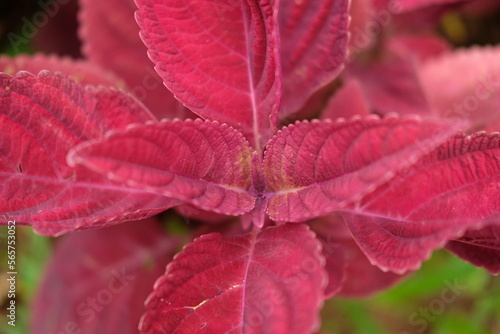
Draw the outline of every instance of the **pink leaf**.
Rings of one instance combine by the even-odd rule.
[[[344,81],[344,85],[336,91],[332,97],[329,100],[327,105],[322,112],[321,117],[323,119],[329,118],[334,119],[342,117],[345,118],[350,118],[357,115],[362,116],[368,116],[372,110],[368,100],[364,95],[360,81],[354,78],[349,79]]]
[[[166,1],[138,0],[139,10],[137,18],[142,30],[141,35],[149,50],[149,54],[165,84],[177,98],[193,111],[205,119],[224,122],[240,130],[258,150],[268,139],[277,125],[277,115],[281,90],[278,53],[279,47],[276,29],[276,8],[273,0],[221,1],[182,0],[174,1]]]
[[[353,239],[349,230],[340,216],[336,215],[332,215],[313,220],[310,224],[312,230],[316,232],[319,240],[323,243],[323,254],[326,260],[325,269],[329,276],[329,283],[325,291],[327,299],[335,294],[350,297],[364,297],[391,286],[406,276],[383,271],[370,263],[365,255],[360,249]]]
[[[464,234],[461,238],[448,242],[446,248],[450,251],[476,266],[485,268],[493,274],[500,274],[500,226],[488,226],[479,230],[471,230]]]
[[[70,149],[86,140],[101,138],[107,130],[123,128],[130,123],[154,120],[153,116],[132,98],[117,91],[103,89],[85,88],[63,76],[42,72],[37,77],[21,71],[15,78],[4,74],[0,75],[0,184],[0,212],[23,224],[32,224],[37,232],[49,235],[57,235],[77,229],[96,227],[117,223],[126,220],[145,218],[177,203],[149,194],[119,187],[98,175],[82,169],[69,167],[66,162],[66,155]]]
[[[268,183],[269,199],[268,212],[272,220],[280,222],[292,221],[297,222],[327,214],[340,209],[359,200],[389,180],[396,172],[408,167],[444,141],[456,131],[456,124],[433,121],[422,121],[410,118],[402,119],[390,117],[381,120],[373,115],[361,119],[357,118],[347,121],[341,119],[335,123],[329,120],[298,123],[283,129],[267,146],[264,162],[264,171]]]
[[[438,147],[429,154],[425,156],[415,165],[399,173],[385,185],[366,197],[360,204],[361,210],[396,218],[415,221],[420,220],[470,218],[474,220],[486,218],[497,213],[500,206],[499,186],[500,174],[500,164],[498,158],[500,154],[500,135],[494,134],[477,133],[471,136],[457,135]],[[476,204],[471,206],[471,200]],[[398,204],[394,205],[396,199]]]
[[[136,333],[141,315],[146,311],[143,302],[147,297],[155,280],[164,272],[164,268],[172,258],[179,244],[174,238],[166,235],[156,221],[151,219],[143,221],[128,223],[104,229],[70,234],[58,243],[34,302],[33,317],[31,324],[32,334],[61,333],[112,333],[129,334]]]
[[[254,206],[255,196],[251,188],[251,149],[246,140],[240,133],[226,125],[198,119],[194,121],[166,121],[162,123],[129,127],[126,131],[114,132],[101,141],[85,143],[69,154],[68,161],[72,164],[80,164],[129,187],[179,200],[205,210],[228,215],[240,215],[249,211]]]
[[[370,110],[382,114],[392,113],[395,112],[404,115],[410,114],[427,115],[431,114],[431,109],[425,95],[421,84],[419,80],[416,61],[407,55],[403,57],[400,55],[389,54],[381,61],[373,64],[353,66],[349,69],[349,77],[353,77],[362,83],[363,94],[370,104]]]
[[[338,242],[338,240],[351,239],[349,232],[346,228],[341,217],[337,215],[333,215],[329,217],[324,217],[313,220],[308,223],[310,227],[316,234],[318,239],[322,245],[322,253],[326,261],[325,264],[325,270],[328,276],[328,284],[324,290],[325,299],[329,299],[340,291],[346,280],[346,269],[347,265],[345,247]],[[344,231],[348,233],[341,233]]]
[[[28,55],[18,55],[12,58],[5,56],[0,56],[0,71],[4,72],[10,75],[14,75],[20,71],[27,71],[36,75],[42,70],[46,70],[53,73],[58,72],[71,77],[75,81],[84,84],[98,86],[100,85],[112,87],[122,88],[123,84],[121,80],[111,73],[107,72],[99,66],[84,60],[75,60],[68,57],[49,56],[41,54],[37,54],[32,56]]]
[[[341,213],[350,229],[354,239],[373,265],[377,266],[384,271],[391,271],[397,274],[403,274],[408,271],[419,269],[421,263],[429,258],[433,250],[444,247],[447,241],[460,236],[469,227],[478,223],[473,220],[441,220],[409,221],[386,218],[369,215]]]
[[[348,52],[348,63],[355,59],[356,55],[367,49],[371,48],[376,41],[376,36],[368,36],[366,33],[369,23],[367,22],[373,21],[377,22],[379,20],[373,20],[374,9],[374,0],[358,0],[350,2],[349,10],[350,22],[348,28],[349,33]],[[384,23],[388,20],[380,21]]]
[[[80,0],[81,9],[79,16],[81,24],[79,34],[83,41],[83,54],[91,61],[107,69],[112,71],[124,80],[130,92],[150,109],[158,119],[167,118],[182,117],[186,116],[186,110],[163,85],[161,79],[154,70],[152,61],[147,57],[147,50],[139,36],[139,28],[134,18],[136,7],[133,0]]]
[[[372,62],[360,61],[350,64],[344,75],[345,87],[332,97],[333,105],[326,108],[330,109],[339,106],[341,110],[346,109],[341,103],[345,100],[344,104],[348,105],[348,98],[354,99],[349,103],[354,105],[354,112],[359,108],[359,104],[367,105],[369,111],[384,114],[391,112],[396,112],[400,114],[407,114],[432,115],[432,108],[424,92],[419,75],[419,68],[424,59],[431,59],[448,51],[450,47],[442,40],[432,35],[412,35],[403,33],[384,40],[382,45],[378,47],[384,50],[378,60]],[[371,23],[378,21],[377,15],[381,15],[379,11],[372,20],[367,22],[367,27]],[[357,90],[353,90],[353,81],[358,84]],[[346,96],[349,92],[352,96]]]
[[[405,34],[401,33],[385,40],[385,46],[390,53],[403,57],[410,58],[420,63],[450,52],[452,48],[448,41],[447,41],[442,38],[432,34]]]
[[[305,1],[280,1],[279,20],[281,40],[281,59],[283,78],[283,93],[282,112],[284,116],[300,109],[313,92],[334,79],[343,67],[347,51],[348,35],[347,31],[348,21],[348,0],[330,0],[324,1],[309,0]]]
[[[317,313],[323,302],[323,291],[327,280],[323,269],[324,261],[321,255],[319,243],[305,225],[294,224],[270,228],[236,237],[224,238],[218,234],[205,235],[197,239],[183,250],[167,268],[166,274],[156,282],[154,291],[147,300],[148,311],[142,318],[140,327],[141,333],[196,333],[202,331],[209,333],[233,333],[308,334],[318,326]]]
[[[372,263],[383,269],[401,273],[407,270],[417,269],[422,261],[428,258],[433,250],[444,246],[448,240],[458,238],[470,228],[477,228],[487,224],[500,211],[500,165],[498,159],[500,155],[500,136],[479,134],[470,137],[456,136],[423,158],[415,165],[399,173],[386,184],[364,198],[358,207],[351,211],[359,214],[342,214],[349,226],[355,239]]]
[[[500,123],[500,117],[498,111],[500,107],[500,60],[500,47],[485,47],[456,51],[431,60],[422,65],[420,72],[421,81],[427,97],[433,107],[436,114],[443,117],[449,117],[469,119],[473,122],[472,130],[482,130],[486,128],[492,123]],[[498,131],[500,128],[490,128],[491,131]],[[461,76],[456,76],[458,70]]]

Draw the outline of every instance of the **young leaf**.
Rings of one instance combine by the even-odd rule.
[[[142,318],[140,327],[141,333],[270,333],[308,334],[318,326],[317,313],[323,302],[323,292],[326,282],[326,277],[323,269],[324,261],[320,251],[320,244],[305,225],[292,224],[278,227],[272,227],[233,238],[224,238],[218,234],[205,235],[197,239],[176,256],[174,261],[168,265],[166,273],[156,282],[154,290],[146,302],[148,310]]]
[[[141,315],[146,311],[143,302],[147,297],[155,280],[163,273],[165,267],[176,252],[179,242],[174,238],[165,234],[155,220],[149,219],[144,221],[127,223],[100,230],[85,231],[68,235],[58,243],[34,302],[31,326],[33,334],[62,333],[112,333],[129,334],[136,333]]]
[[[154,70],[152,61],[147,57],[147,50],[139,36],[139,28],[134,18],[136,7],[133,0],[80,0],[81,9],[79,17],[81,23],[79,34],[83,42],[82,53],[92,62],[98,64],[104,68],[112,71],[124,80],[129,90],[149,108],[158,119],[167,118],[182,117],[186,116],[186,110],[163,85],[161,79]]]
[[[259,151],[262,145],[270,138],[273,128],[277,128],[277,116],[281,91],[276,14],[276,6],[273,0],[219,1],[204,1],[198,0],[170,1],[136,0],[139,7],[137,19],[142,29],[141,35],[149,50],[149,54],[165,84],[179,100],[197,114],[206,119],[228,124],[242,131],[252,145]]]
[[[434,121],[422,121],[410,118],[400,119],[393,117],[382,119],[373,116],[360,119],[356,118],[350,121],[341,120],[334,122],[328,120],[298,123],[285,128],[272,139],[266,149],[264,161],[264,171],[268,185],[268,212],[272,220],[280,222],[292,221],[298,222],[330,213],[358,201],[363,197],[385,183],[397,172],[412,165],[421,157],[443,142],[456,131],[457,124]]]
[[[256,197],[251,188],[251,149],[243,136],[231,127],[214,122],[198,120],[192,121],[165,121],[160,124],[138,125],[131,127],[124,131],[110,133],[104,140],[85,143],[71,152],[67,158],[71,165],[80,164],[128,187],[182,201],[202,209],[228,215],[241,215],[252,209]]]
[[[285,116],[300,109],[313,92],[322,86],[333,80],[343,67],[347,51],[348,35],[347,28],[349,20],[348,15],[348,0],[330,0],[324,1],[308,0],[306,1],[280,1],[279,14],[279,25],[281,40],[281,61],[283,80],[283,88],[282,115]]]
[[[407,170],[399,173],[385,185],[365,197],[357,208],[353,208],[350,214],[342,214],[349,226],[356,241],[373,263],[383,269],[401,273],[407,270],[417,269],[422,261],[428,258],[434,249],[445,245],[448,240],[458,238],[469,229],[476,228],[489,224],[500,208],[500,164],[498,158],[500,154],[500,136],[480,133],[470,137],[456,136],[423,158],[418,163]],[[493,230],[486,229],[483,233]]]
[[[49,235],[57,235],[73,230],[107,225],[126,220],[143,218],[178,203],[140,191],[118,187],[101,176],[81,168],[73,168],[67,165],[66,156],[69,150],[84,141],[101,138],[107,130],[123,128],[130,123],[144,122],[155,118],[132,98],[117,91],[102,89],[86,88],[63,76],[41,71],[37,77],[23,71],[14,77],[4,74],[0,74],[0,184],[0,212],[23,224],[32,224],[37,232]]]
[[[466,232],[461,238],[448,242],[445,248],[453,253],[479,267],[483,267],[493,274],[498,275],[500,272],[500,226],[488,226],[479,230],[471,230]],[[498,216],[496,220],[498,221]]]

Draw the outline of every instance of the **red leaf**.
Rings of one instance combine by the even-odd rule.
[[[157,196],[116,186],[100,176],[85,170],[68,166],[66,162],[66,153],[76,145],[87,140],[101,138],[106,130],[123,128],[130,123],[152,120],[153,116],[132,98],[117,91],[89,88],[77,84],[63,76],[42,72],[36,77],[21,71],[15,78],[4,74],[0,75],[0,181],[0,212],[23,224],[32,224],[37,232],[49,235],[57,235],[77,229],[96,227],[117,223],[126,220],[139,219],[154,214],[176,203]]]
[[[283,78],[283,93],[282,112],[284,116],[300,109],[313,92],[334,79],[342,68],[346,57],[348,38],[347,28],[348,24],[348,0],[330,0],[324,1],[309,0],[305,1],[280,1],[279,20],[281,40],[281,59]]]
[[[128,223],[100,230],[94,230],[71,234],[63,238],[56,248],[34,302],[34,312],[31,326],[33,334],[62,333],[78,333],[82,334],[99,333],[136,333],[140,318],[145,311],[143,302],[147,297],[155,280],[164,272],[164,268],[171,259],[179,245],[175,239],[166,235],[155,221],[151,219],[145,221]]]
[[[449,251],[479,267],[483,267],[493,274],[500,274],[500,226],[488,226],[479,230],[472,230],[467,232],[460,239],[449,241],[446,247]]]
[[[142,30],[141,35],[149,50],[149,54],[165,84],[181,102],[203,118],[228,124],[242,131],[252,144],[259,150],[272,134],[271,127],[276,128],[281,86],[279,75],[278,42],[275,4],[273,0],[221,1],[182,0],[174,1],[137,0],[139,10],[137,18]]]
[[[480,133],[470,137],[456,136],[423,158],[417,164],[406,170],[399,173],[386,184],[364,198],[360,205],[351,212],[360,212],[365,215],[357,215],[343,214],[357,242],[372,262],[381,268],[399,273],[419,268],[421,262],[429,257],[432,250],[444,246],[447,241],[459,237],[469,228],[477,228],[490,223],[491,218],[500,211],[500,164],[498,160],[500,153],[500,136]]]
[[[377,40],[377,36],[369,36],[366,34],[368,21],[377,22],[379,20],[374,20],[375,8],[374,0],[358,0],[356,1],[351,1],[349,8],[350,22],[348,28],[349,33],[348,54],[348,58],[347,62],[349,63],[354,60],[359,53],[371,49]],[[380,21],[382,25],[389,24],[388,20],[382,20]],[[393,13],[392,9],[390,13]]]
[[[346,280],[346,267],[347,267],[345,247],[338,242],[338,240],[351,239],[349,232],[345,227],[341,217],[337,215],[331,215],[333,216],[312,220],[308,224],[316,234],[317,238],[322,243],[322,253],[326,261],[325,264],[325,270],[328,275],[328,284],[325,289],[324,293],[326,299],[330,298],[339,292]]]
[[[330,213],[360,200],[366,195],[389,180],[396,172],[408,167],[444,141],[456,131],[456,125],[437,121],[420,121],[412,118],[400,119],[393,117],[382,119],[372,116],[361,119],[356,118],[349,121],[341,120],[334,122],[328,120],[297,123],[282,130],[267,146],[264,161],[264,171],[268,183],[269,199],[268,212],[272,220],[280,222],[292,221],[298,222]]]
[[[500,8],[500,2],[493,0],[481,0],[479,1],[474,1],[466,2],[460,9],[461,14],[465,14],[465,16],[475,16],[488,15],[494,12]]]
[[[86,143],[78,147],[68,155],[68,161],[73,165],[80,164],[129,187],[179,200],[205,210],[228,215],[242,215],[254,207],[255,197],[251,188],[251,150],[246,140],[240,133],[226,125],[198,119],[194,121],[166,121],[160,124],[141,125],[130,127],[125,131],[109,134],[104,140]]]
[[[329,100],[327,105],[322,112],[321,117],[323,119],[329,118],[336,119],[341,117],[346,118],[350,118],[357,115],[362,116],[368,116],[372,110],[368,100],[364,95],[360,81],[354,78],[352,78],[344,81],[344,85],[336,91],[334,95]]]
[[[444,5],[456,3],[472,1],[473,0],[398,0],[396,5],[391,4],[392,0],[376,0],[379,4],[385,3],[385,9],[388,6],[396,6],[402,12],[406,12],[437,5]]]
[[[396,112],[402,115],[410,114],[427,115],[431,114],[431,109],[425,95],[419,79],[415,60],[408,56],[403,57],[399,55],[389,54],[386,58],[379,62],[369,65],[351,66],[348,77],[352,76],[362,83],[363,94],[370,104],[370,110],[382,114]]]
[[[35,75],[44,70],[55,73],[60,72],[65,75],[69,76],[75,81],[84,84],[97,86],[102,85],[112,87],[117,87],[121,88],[123,85],[122,81],[111,73],[107,72],[97,65],[84,60],[75,60],[67,57],[49,56],[42,54],[37,54],[32,56],[28,55],[18,55],[12,58],[5,56],[0,57],[0,71],[4,72],[10,75],[14,75],[20,71],[27,71]]]
[[[233,218],[232,216],[223,215],[217,214],[213,212],[208,211],[199,209],[193,206],[186,204],[182,204],[175,207],[175,211],[179,213],[183,217],[185,221],[189,222],[190,219],[198,220],[204,223],[215,224],[223,223]]]
[[[52,54],[67,55],[73,58],[81,58],[81,42],[77,35],[78,26],[77,15],[79,8],[79,0],[64,0],[56,2],[37,3],[36,9],[37,13],[25,12],[26,14],[30,13],[34,16],[26,16],[30,21],[23,21],[26,30],[23,31],[23,37],[21,40],[23,44],[29,42],[23,38],[29,38],[30,47],[40,52],[47,54]],[[32,31],[27,22],[32,22]],[[46,15],[48,15],[47,19],[42,18]],[[24,31],[28,31],[30,33],[26,34]],[[23,5],[19,8],[26,8]]]
[[[155,115],[159,119],[166,118],[183,117],[187,114],[185,109],[163,85],[161,79],[154,70],[152,61],[147,57],[147,50],[139,36],[139,28],[134,18],[136,7],[133,0],[80,0],[81,9],[79,15],[81,24],[79,34],[83,41],[83,54],[91,61],[107,69],[112,71],[125,80],[129,90],[133,95],[144,103]]]
[[[478,224],[473,220],[448,220],[444,219],[440,220],[411,221],[386,218],[369,215],[341,213],[350,229],[354,239],[373,265],[377,266],[384,271],[391,271],[397,274],[403,274],[411,270],[418,270],[421,263],[429,258],[433,250],[444,247],[447,241],[459,237],[469,227]],[[400,203],[388,198],[395,206]]]
[[[406,276],[400,275],[389,272],[384,272],[369,262],[366,256],[360,249],[353,239],[349,230],[340,216],[336,215],[333,215],[314,220],[310,224],[311,228],[317,233],[318,239],[323,243],[323,254],[326,260],[325,269],[329,276],[329,283],[325,291],[327,299],[335,294],[350,297],[364,297],[389,287],[393,285]]]
[[[166,274],[156,282],[154,291],[147,300],[148,311],[142,318],[140,327],[141,333],[196,333],[202,331],[209,333],[236,333],[309,334],[318,324],[317,313],[323,302],[323,291],[327,280],[323,269],[324,261],[321,255],[319,243],[305,225],[294,224],[270,228],[236,237],[224,238],[218,234],[205,235],[197,239],[183,250],[167,268]]]
[[[390,53],[400,56],[413,59],[419,63],[423,62],[444,54],[450,52],[452,48],[448,41],[440,37],[433,34],[408,34],[401,33],[385,40],[385,46]]]
[[[449,117],[469,119],[473,122],[472,129],[476,131],[486,129],[497,132],[500,128],[491,127],[492,123],[500,124],[500,117],[498,111],[500,107],[500,64],[498,60],[500,56],[500,47],[485,47],[461,50],[430,60],[421,66],[420,73],[422,84],[428,99],[433,107],[436,114],[443,117]],[[459,70],[460,76],[456,77]]]
[[[362,210],[400,219],[416,221],[421,220],[469,218],[474,220],[486,218],[497,213],[500,206],[500,184],[496,181],[500,180],[500,164],[498,158],[500,154],[500,135],[494,134],[477,133],[471,136],[457,135],[446,142],[421,159],[417,164],[399,173],[385,185],[366,197],[359,206]],[[397,200],[398,204],[394,205]]]

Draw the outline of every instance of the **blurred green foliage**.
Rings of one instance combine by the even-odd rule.
[[[467,263],[442,249],[434,253],[431,259],[423,264],[422,268],[392,288],[364,299],[349,299],[336,297],[326,302],[323,312],[323,332],[339,334],[430,334],[489,334],[500,333],[500,277],[491,275],[486,271]],[[454,295],[448,287],[451,283],[461,287]],[[425,309],[428,309],[427,320],[425,314]]]
[[[29,333],[28,327],[31,303],[37,291],[38,286],[45,270],[45,265],[50,258],[53,239],[34,234],[31,227],[21,226],[16,226],[16,269],[17,273],[16,282],[16,326],[12,327],[7,324],[6,309],[10,301],[7,297],[8,286],[6,281],[7,263],[7,226],[0,226],[0,305],[1,303],[0,315],[2,319],[0,322],[0,333],[11,334],[25,334]]]

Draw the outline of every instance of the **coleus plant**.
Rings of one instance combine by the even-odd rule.
[[[500,138],[496,133],[461,134],[470,127],[468,120],[391,114],[285,123],[299,111],[307,113],[308,100],[321,87],[331,82],[340,72],[346,60],[348,47],[349,1],[211,1],[137,0],[137,19],[145,45],[160,77],[177,99],[201,118],[160,120],[130,95],[119,90],[82,85],[63,75],[42,71],[37,76],[26,72],[0,75],[1,135],[0,139],[1,215],[32,226],[38,233],[51,236],[151,217],[167,209],[185,205],[197,209],[200,217],[211,213],[238,217],[244,233],[207,233],[193,240],[170,262],[146,301],[147,310],[140,322],[141,333],[310,333],[319,327],[318,312],[324,300],[338,293],[361,295],[383,287],[420,266],[433,250],[444,246],[462,258],[495,274],[500,272],[499,230]],[[76,236],[60,249],[74,244],[89,254],[100,253],[89,249],[89,241],[115,237],[123,248],[127,243],[118,237],[135,229],[142,230],[131,240],[132,247],[150,247],[156,268],[143,280],[148,283],[161,266],[165,265],[177,245],[175,240],[163,245],[158,236],[162,232],[149,220],[127,224],[123,231],[117,226],[85,236]],[[365,258],[373,265],[373,281],[368,289],[349,276]],[[37,329],[44,333],[54,329],[46,317],[38,316]],[[349,263],[346,253],[354,247],[365,254]],[[441,1],[407,1],[408,9]],[[102,261],[103,265],[128,253],[121,250]],[[94,324],[93,330],[116,327],[119,318],[110,325]]]

